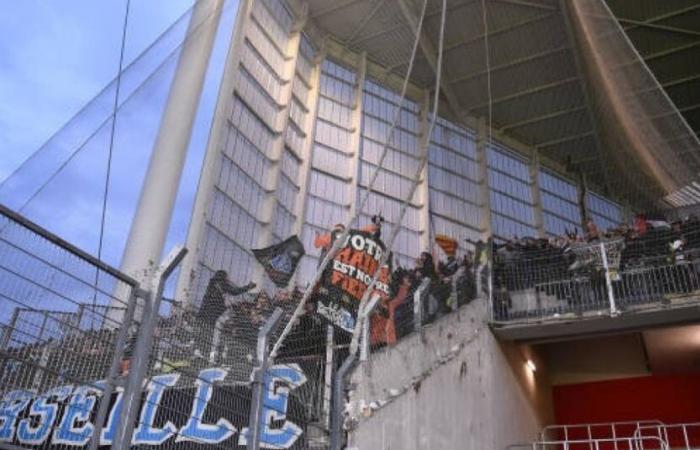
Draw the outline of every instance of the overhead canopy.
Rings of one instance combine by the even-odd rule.
[[[696,135],[700,127],[700,21],[698,0],[641,1],[637,0],[586,0],[575,2],[560,0],[448,0],[442,95],[455,117],[492,117],[493,128],[539,150],[543,156],[564,164],[573,172],[581,171],[591,183],[644,208],[665,198],[681,205],[700,201],[700,195],[677,195],[679,188],[687,190],[700,171],[700,147]],[[351,50],[366,51],[369,59],[385,67],[388,72],[404,76],[423,0],[309,0],[309,16],[314,27]],[[434,83],[438,27],[441,1],[429,0],[420,54],[411,81],[427,88]]]

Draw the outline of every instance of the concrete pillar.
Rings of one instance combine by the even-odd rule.
[[[481,209],[481,216],[480,227],[482,236],[481,240],[485,240],[492,235],[491,207],[490,204],[490,194],[488,182],[488,175],[486,150],[488,142],[488,135],[486,121],[484,117],[478,118],[477,129],[477,139],[476,146],[478,167],[479,185],[479,194]]]
[[[299,192],[295,212],[295,222],[292,229],[292,233],[301,236],[305,220],[305,216],[307,203],[307,194],[311,170],[312,152],[314,144],[315,124],[316,124],[320,86],[321,67],[325,56],[322,51],[316,59],[310,82],[310,88],[308,100],[308,113],[302,130],[306,133],[306,137],[302,150],[302,160],[299,172]],[[297,269],[289,285],[294,286],[297,282],[299,272]]]
[[[546,237],[546,233],[544,225],[544,218],[541,192],[538,180],[540,168],[539,150],[535,149],[532,154],[529,167],[529,171],[531,187],[531,195],[533,203],[534,225],[540,238]]]
[[[186,242],[186,246],[189,251],[182,263],[176,291],[176,298],[184,303],[190,303],[189,288],[194,278],[196,266],[203,242],[206,220],[206,216],[213,193],[217,175],[221,162],[220,151],[228,130],[228,119],[231,113],[232,104],[231,97],[242,51],[246,30],[250,23],[250,16],[254,0],[239,0],[237,16],[233,30],[233,34],[227,57],[222,81],[216,104],[213,120],[199,182]],[[200,0],[201,3],[208,3],[208,0]]]
[[[428,165],[426,164],[421,175],[421,180],[417,190],[421,207],[419,212],[420,218],[421,233],[420,246],[420,251],[431,251],[433,243],[432,240],[434,230],[431,230],[429,185],[428,178]],[[420,154],[427,154],[430,143],[430,136],[428,135],[430,124],[430,93],[426,90],[424,94],[423,104],[421,108],[421,143]]]
[[[223,0],[198,0],[194,7],[188,28],[186,41],[181,52],[142,189],[121,264],[121,270],[143,282],[154,267],[159,263],[172,217],[172,213],[199,103],[205,77],[223,6]]]
[[[282,77],[286,82],[280,92],[280,102],[283,106],[277,113],[276,123],[273,128],[282,132],[276,137],[270,152],[272,158],[270,170],[266,176],[268,184],[268,190],[261,209],[261,219],[262,223],[258,240],[257,247],[263,248],[273,244],[273,233],[276,207],[278,203],[276,192],[279,186],[283,153],[285,144],[285,132],[289,124],[289,113],[292,100],[292,86],[300,49],[301,31],[306,20],[305,16],[296,20],[293,30],[284,53],[287,57],[282,73]],[[258,264],[253,274],[253,281],[260,285],[266,280],[263,266]]]
[[[578,201],[578,205],[581,218],[581,223],[582,231],[585,235],[586,225],[586,220],[589,216],[589,214],[586,202],[587,188],[587,184],[585,176],[582,172],[579,171],[576,184],[577,184]]]
[[[363,98],[364,87],[367,65],[366,51],[360,54],[357,70],[355,98],[351,120],[351,124],[352,132],[350,140],[349,147],[352,151],[352,159],[348,168],[351,179],[350,184],[350,207],[348,213],[348,218],[352,217],[356,214],[359,201],[360,163],[361,152],[362,132]]]

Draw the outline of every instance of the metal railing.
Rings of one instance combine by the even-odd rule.
[[[635,437],[639,438],[646,437],[657,437],[669,444],[670,448],[677,450],[694,450],[700,448],[700,421],[694,423],[672,424],[644,424],[639,426],[635,432]]]
[[[623,437],[619,438],[582,439],[558,440],[542,440],[534,442],[511,445],[505,450],[671,450],[668,444],[658,437]]]
[[[146,278],[144,289],[134,280],[5,208],[0,207],[0,448],[14,450],[37,447],[56,448],[64,446],[94,449],[103,445],[122,450],[132,447],[163,445],[176,449],[205,446],[209,448],[321,448],[327,441],[331,404],[330,387],[335,367],[348,344],[328,338],[328,327],[311,311],[301,316],[273,361],[266,361],[264,339],[273,342],[278,338],[279,328],[261,336],[261,329],[277,308],[280,322],[288,321],[298,302],[300,293],[281,291],[271,296],[263,292],[221,298],[222,306],[191,308],[163,297],[164,286],[186,252],[179,247]]]
[[[642,427],[648,426],[652,427],[663,426],[662,422],[655,420],[649,421],[628,421],[600,423],[554,425],[544,427],[540,433],[539,437],[541,441],[572,440],[591,439],[609,439],[628,438],[637,436],[637,431]],[[621,450],[627,447],[619,448],[613,445],[612,449],[617,450]]]
[[[521,245],[507,244],[494,253],[492,321],[496,323],[521,323],[566,320],[583,317],[615,316],[630,312],[662,308],[669,309],[700,302],[700,248],[674,249],[667,244],[643,252],[638,250],[636,241],[617,239],[587,244],[579,243],[569,246],[555,246],[540,240]]]
[[[537,441],[512,445],[506,449],[559,450],[643,450],[647,449],[660,450],[695,450],[700,448],[700,422],[691,423],[665,424],[656,420],[560,425],[551,425],[543,428]]]
[[[99,444],[103,426],[107,418],[109,402],[100,399],[111,398],[119,383],[119,369],[125,354],[125,345],[130,333],[139,333],[139,324],[135,319],[136,307],[145,307],[146,300],[137,282],[5,207],[0,205],[0,409],[2,413],[0,437],[3,447],[12,448],[59,445],[78,445],[96,448]]]

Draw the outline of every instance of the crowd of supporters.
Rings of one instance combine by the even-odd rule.
[[[544,312],[581,312],[587,307],[598,308],[606,303],[608,292],[601,258],[601,246],[605,248],[612,289],[619,306],[662,300],[670,294],[682,294],[700,289],[700,219],[692,216],[675,221],[636,219],[633,224],[601,231],[589,220],[582,235],[572,231],[563,236],[544,238],[520,238],[488,245],[481,243],[474,252],[444,247],[422,252],[411,267],[394,267],[390,276],[389,295],[382,299],[371,314],[369,335],[372,348],[395,344],[402,337],[471,301],[478,296],[477,280],[485,267],[484,249],[493,250],[493,299],[496,318],[506,320]],[[248,381],[252,369],[258,330],[276,307],[282,307],[287,321],[303,296],[303,289],[298,287],[269,294],[252,284],[235,286],[223,270],[212,276],[199,307],[184,307],[172,301],[170,311],[161,318],[155,331],[156,351],[151,364],[151,372],[166,372],[186,367],[195,369],[210,365],[223,364],[237,367],[232,376],[242,382]],[[20,345],[12,349],[18,360],[44,360],[56,369],[43,380],[29,374],[18,374],[16,362],[4,362],[1,374],[5,381],[22,379],[27,386],[52,382],[62,378],[86,378],[88,371],[96,376],[108,365],[107,350],[114,342],[114,330],[77,330],[61,340]],[[327,325],[316,312],[316,297],[312,296],[282,349],[280,358],[320,357],[325,353]],[[538,310],[519,307],[517,293],[526,291],[555,300],[553,304],[538,300]],[[120,370],[123,376],[128,374],[136,340],[134,329],[128,342]],[[320,246],[321,257],[343,230],[336,226]],[[341,347],[350,341],[337,335],[335,345]],[[379,233],[382,225],[378,222],[370,231]]]
[[[537,295],[553,297],[565,303],[552,306],[552,313],[571,311],[581,312],[587,308],[599,308],[600,304],[609,302],[605,274],[605,264],[611,280],[611,288],[619,307],[663,300],[670,294],[684,294],[698,289],[698,275],[700,271],[700,220],[694,216],[679,220],[648,219],[638,215],[631,225],[622,225],[601,232],[591,220],[587,221],[584,233],[568,232],[564,235],[545,238],[522,238],[494,244],[494,305],[499,319],[511,319],[520,314],[539,314],[544,311],[524,311],[516,302],[514,293],[532,289]]]

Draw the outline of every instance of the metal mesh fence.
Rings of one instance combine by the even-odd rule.
[[[100,396],[112,391],[122,358],[123,346],[136,309],[136,282],[6,209],[0,208],[0,442],[10,446],[40,446],[87,445],[95,429],[99,431],[106,416],[106,408],[98,407]]]
[[[147,364],[147,380],[143,402],[137,415],[132,444],[136,446],[158,445],[170,448],[187,448],[204,445],[221,448],[246,448],[250,434],[251,405],[254,395],[254,371],[260,364],[257,346],[260,332],[277,308],[281,311],[281,323],[288,322],[302,294],[298,291],[279,291],[272,295],[251,291],[252,286],[236,287],[225,273],[215,273],[209,281],[203,298],[194,302],[196,306],[184,305],[175,300],[162,299],[153,323],[153,337]],[[274,362],[268,366],[262,379],[263,400],[261,413],[260,444],[262,448],[311,448],[312,427],[320,428],[324,397],[323,383],[326,364],[326,329],[312,314],[305,314],[299,320]],[[268,336],[268,342],[274,342],[281,331],[279,327]]]
[[[560,237],[545,239],[523,239],[497,245],[494,254],[494,288],[493,319],[500,322],[568,319],[579,316],[616,314],[652,308],[668,308],[684,306],[695,301],[693,296],[700,288],[698,273],[698,257],[700,253],[700,223],[695,217],[670,223],[655,221],[641,232],[624,226],[610,231],[599,240],[584,242]]]

